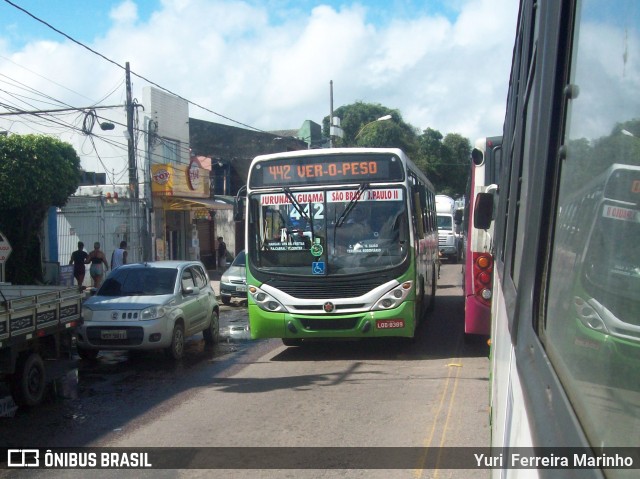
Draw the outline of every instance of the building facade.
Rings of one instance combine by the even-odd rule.
[[[146,151],[145,196],[150,198],[151,249],[154,259],[201,259],[209,269],[215,268],[216,237],[222,236],[232,256],[244,248],[244,227],[233,221],[233,198],[246,182],[250,162],[255,156],[262,154],[305,149],[310,146],[307,142],[293,136],[283,137],[272,133],[250,130],[189,118],[188,102],[153,87],[146,87],[143,92],[143,104],[145,108]]]

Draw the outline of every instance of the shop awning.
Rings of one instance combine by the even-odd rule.
[[[166,196],[162,198],[163,203],[166,210],[179,210],[183,211],[188,210],[200,210],[204,209],[211,210],[232,210],[234,205],[225,201],[217,199],[201,198],[190,198]]]

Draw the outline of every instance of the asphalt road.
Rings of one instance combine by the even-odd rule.
[[[392,454],[396,448],[487,447],[489,443],[488,347],[484,341],[463,342],[463,307],[460,266],[446,264],[442,267],[435,309],[412,342],[396,341],[327,342],[287,348],[278,340],[246,341],[246,308],[239,302],[223,309],[220,320],[226,338],[213,350],[204,349],[200,335],[190,339],[185,359],[176,365],[155,352],[131,357],[126,353],[110,353],[101,357],[97,363],[76,362],[77,382],[69,381],[66,399],[53,396],[37,409],[18,411],[14,417],[2,419],[0,434],[2,447],[165,447],[173,449],[178,447],[217,448],[226,447],[243,460],[243,466],[234,470],[206,469],[135,471],[95,470],[90,476],[126,477],[360,477],[401,478],[489,477],[487,470],[442,469],[432,466],[434,458],[413,460],[402,469],[341,469],[339,458],[325,455],[330,447],[378,460],[370,454]],[[260,468],[265,445],[289,451],[282,468]],[[29,471],[29,477],[86,477],[87,471]],[[292,457],[311,451],[311,469],[290,469]],[[12,471],[11,477],[28,477],[21,472]],[[0,471],[0,477],[8,477],[8,471]],[[236,328],[233,338],[230,328]]]

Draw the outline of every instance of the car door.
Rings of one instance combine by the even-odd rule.
[[[189,336],[198,332],[201,324],[204,320],[204,315],[199,294],[185,294],[186,288],[198,288],[191,268],[187,267],[182,272],[180,281],[181,285],[181,291],[179,292],[181,299],[181,308],[183,312],[185,327],[185,334]]]
[[[198,299],[202,312],[202,323],[198,326],[202,329],[206,328],[212,310],[215,297],[214,293],[207,276],[202,268],[198,265],[195,265],[190,268],[196,284],[199,289]]]

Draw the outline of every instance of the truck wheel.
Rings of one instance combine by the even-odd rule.
[[[184,354],[185,339],[184,334],[184,329],[181,323],[176,323],[173,330],[171,343],[170,346],[165,349],[165,354],[169,357],[175,360],[181,359]]]
[[[221,296],[222,303],[226,305],[229,305],[231,302],[231,297],[229,296]]]
[[[43,400],[46,387],[46,375],[44,362],[38,353],[34,352],[26,356],[22,356],[18,361],[16,365],[16,370],[12,377],[10,384],[11,393],[16,404],[23,406],[36,406]]]

